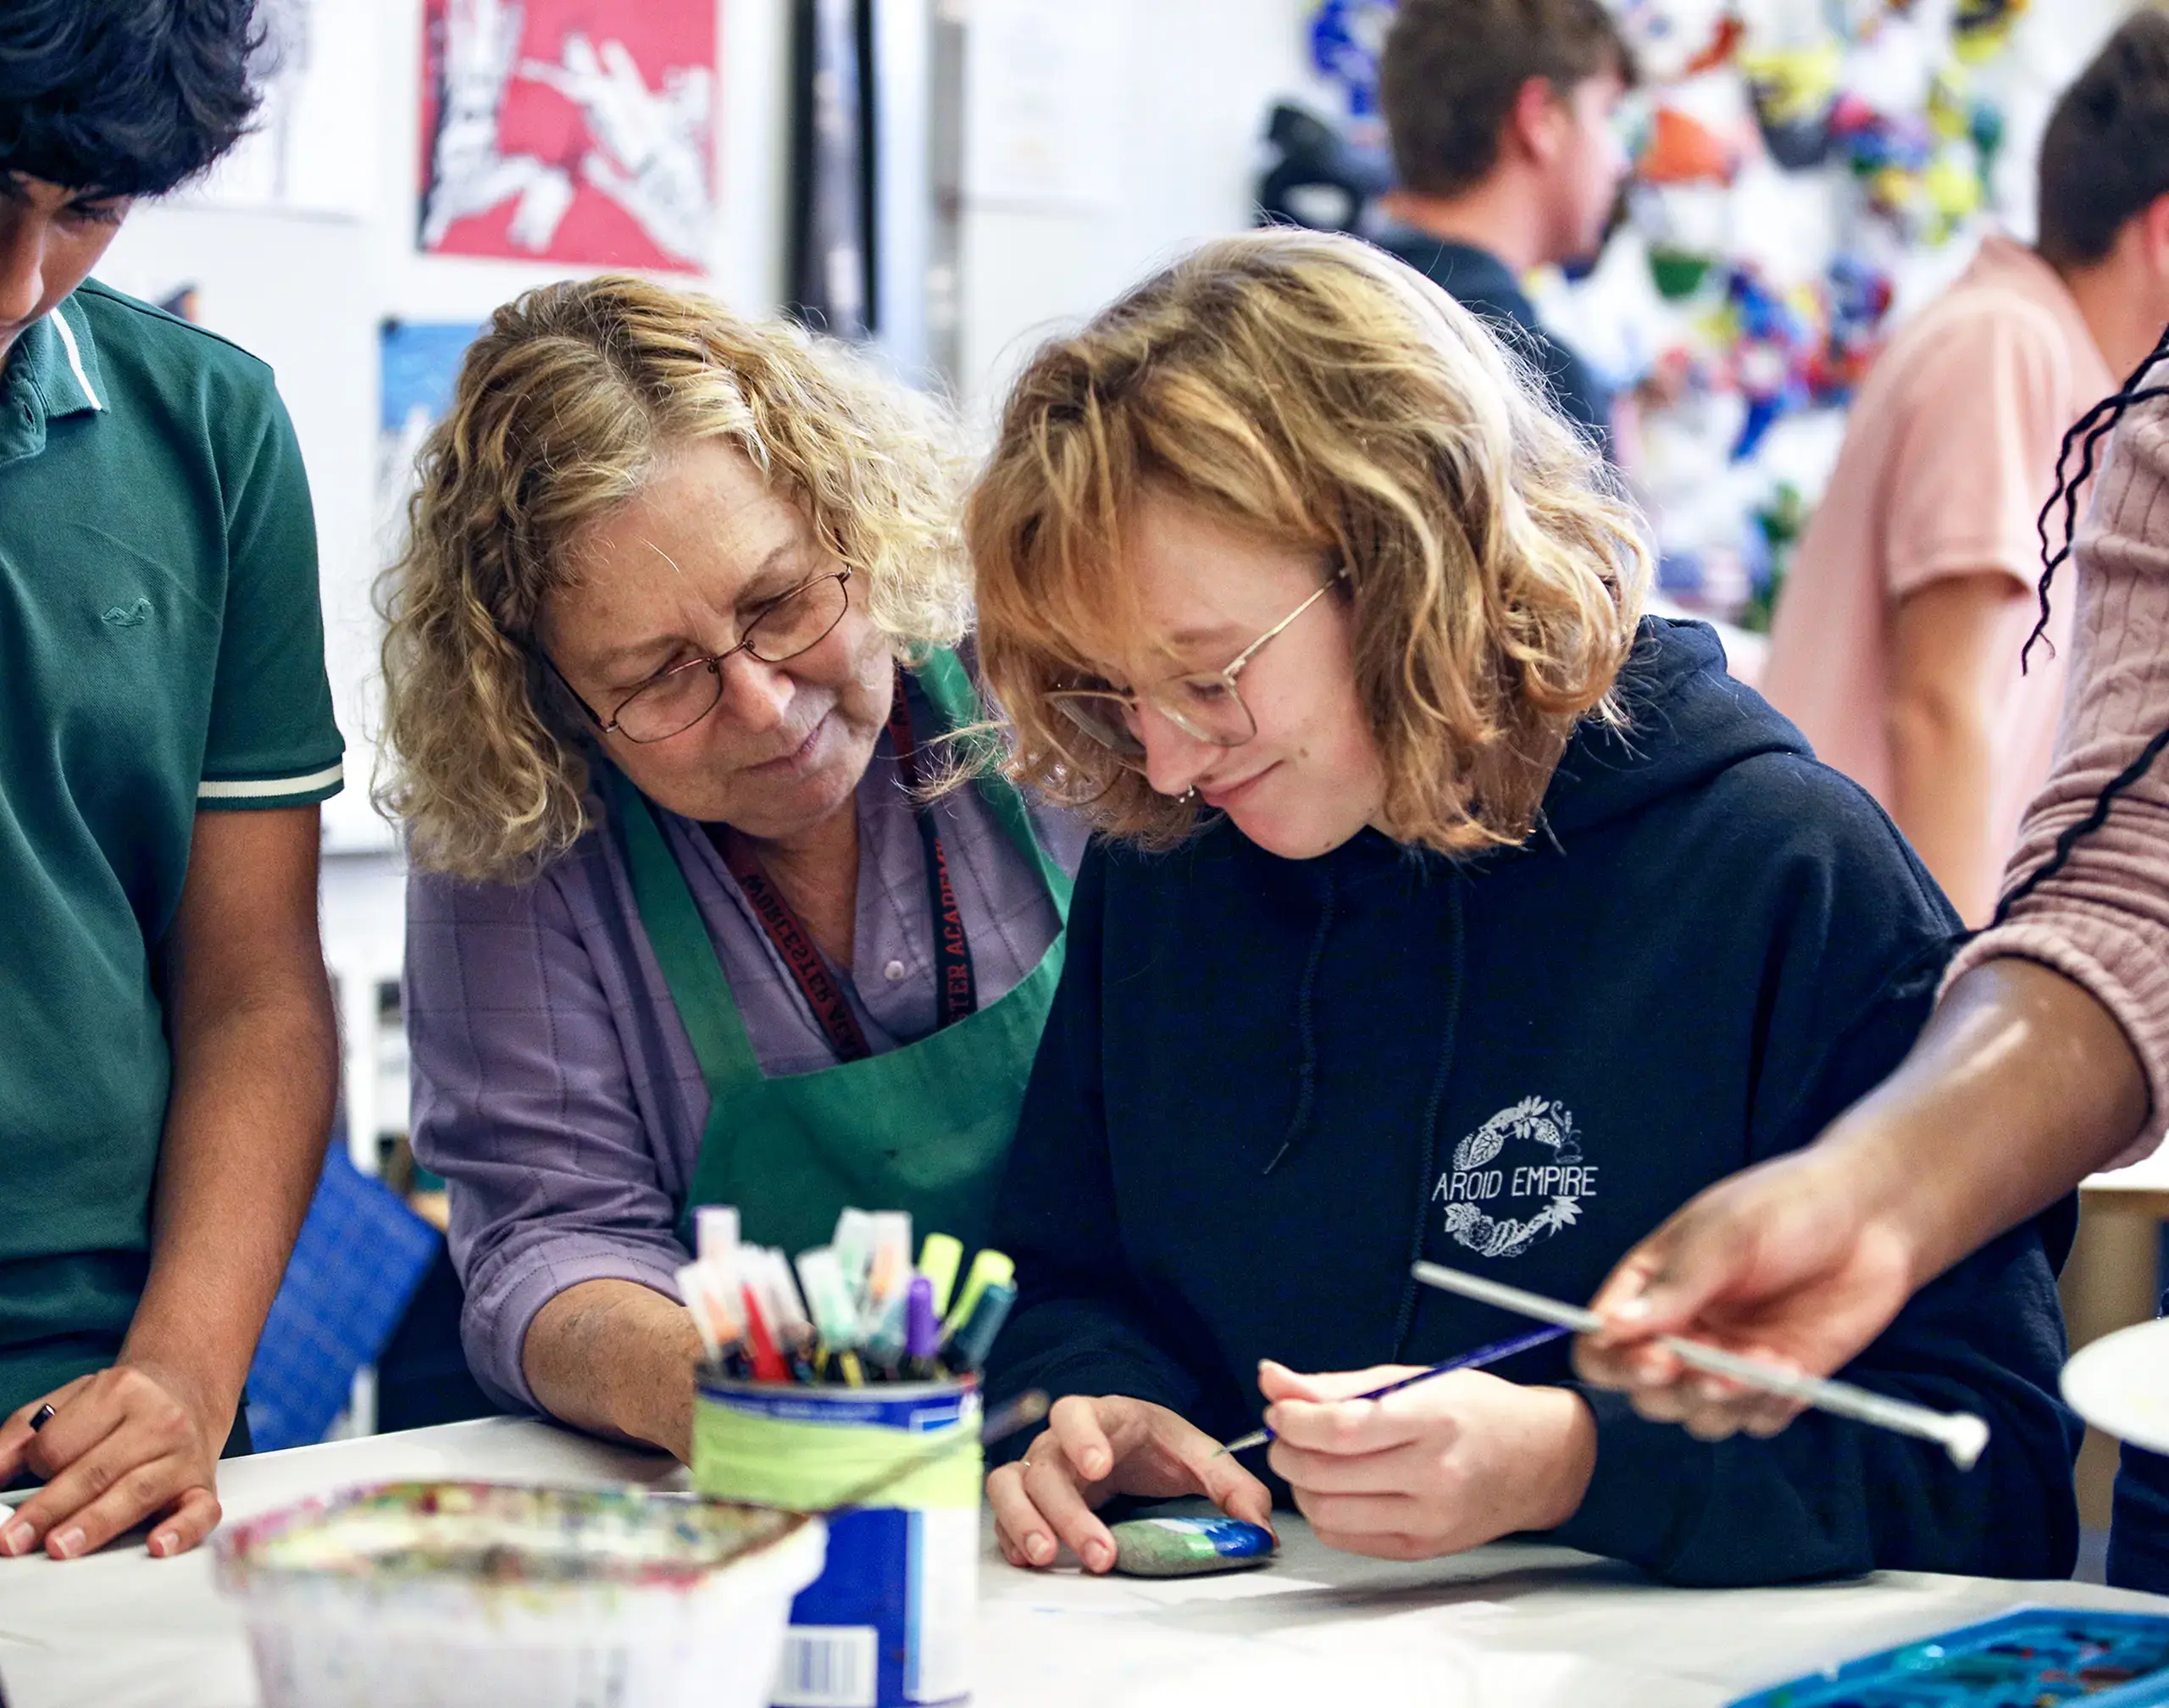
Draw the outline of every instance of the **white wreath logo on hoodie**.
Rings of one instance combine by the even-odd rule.
[[[1485,1257],[1514,1257],[1578,1221],[1583,1201],[1595,1195],[1597,1167],[1584,1162],[1574,1118],[1562,1103],[1532,1095],[1495,1115],[1457,1145],[1450,1171],[1440,1176],[1432,1200],[1445,1202],[1444,1229],[1461,1245]],[[1502,1160],[1509,1143],[1541,1146],[1541,1160],[1507,1167]],[[1524,1217],[1493,1215],[1489,1209],[1503,1199],[1517,1206],[1544,1200],[1543,1206]]]

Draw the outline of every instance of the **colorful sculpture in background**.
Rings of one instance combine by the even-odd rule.
[[[1872,38],[1883,14],[1851,40],[1835,34],[1804,44],[1755,46],[1745,28],[1722,31],[1711,46],[1728,54],[1748,88],[1761,145],[1776,164],[1789,171],[1811,170],[1836,162],[1862,186],[1869,210],[1896,225],[1904,241],[1936,245],[1945,241],[1984,207],[2005,130],[2000,108],[1972,86],[1972,68],[2000,48],[2025,0],[1971,0],[1953,25],[1954,60],[1937,69],[1922,104],[1895,108],[1845,85],[1853,54]],[[1661,186],[1708,177],[1708,167],[1727,147],[1707,127],[1667,103],[1661,91],[1638,173],[1644,182]],[[1707,69],[1706,53],[1688,62]]]
[[[1753,624],[1767,614],[1773,586],[1834,455],[1836,413],[1854,395],[1882,346],[1894,300],[1952,272],[1991,208],[2007,129],[1998,92],[2011,82],[2006,50],[2029,0],[1608,0],[1638,62],[1639,86],[1627,106],[1635,167],[1625,231],[1589,283],[1539,295],[1612,384],[1635,400],[1640,428],[1624,435],[1659,533],[1666,588],[1689,603]],[[1378,58],[1395,8],[1392,0],[1321,0],[1312,17],[1312,67],[1334,96],[1334,122],[1351,141],[1376,145]]]
[[[2005,144],[1999,58],[2025,5],[2016,0],[1631,0],[1618,13],[1645,70],[1633,208],[1661,313],[1646,319],[1644,377],[1615,372],[1639,399],[1645,459],[1638,472],[1658,526],[1663,585],[1677,599],[1755,628],[1767,623],[1778,584],[1834,453],[1836,423],[1883,346],[1900,275],[1945,276],[1957,266],[1933,258],[1981,229]]]

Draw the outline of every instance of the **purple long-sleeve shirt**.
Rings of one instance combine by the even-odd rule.
[[[557,1293],[591,1278],[626,1278],[675,1297],[674,1269],[690,1259],[675,1231],[708,1117],[710,1097],[638,915],[617,837],[591,829],[531,884],[476,884],[418,871],[408,883],[406,1009],[413,1068],[413,1145],[419,1161],[450,1183],[451,1251],[467,1291],[462,1335],[474,1375],[500,1403],[540,1410],[522,1372],[523,1340],[535,1314]],[[929,1035],[936,1021],[933,929],[923,848],[885,731],[856,795],[861,847],[852,967],[838,981],[876,1053]],[[659,812],[663,830],[715,943],[757,1058],[772,1077],[833,1067],[838,1059],[708,838],[693,821]],[[951,792],[935,805],[984,1004],[1009,992],[1038,964],[1060,926],[1040,873],[1007,835],[976,789]],[[1035,811],[1035,824],[1052,857],[1073,873],[1083,849],[1083,830],[1060,815]],[[929,718],[913,685],[915,723]]]

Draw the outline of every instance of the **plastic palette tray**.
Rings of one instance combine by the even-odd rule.
[[[1728,1708],[2061,1708],[2061,1704],[2083,1703],[2089,1708],[2142,1708],[2142,1705],[2169,1705],[2169,1616],[2029,1607],[1844,1664],[1833,1672],[1797,1679],[1736,1700]]]

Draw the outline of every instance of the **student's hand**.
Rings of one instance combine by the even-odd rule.
[[[1766,1436],[1779,1432],[1800,1409],[1795,1403],[1691,1371],[1652,1339],[1672,1333],[1822,1376],[1839,1368],[1869,1344],[1901,1310],[1914,1285],[1913,1241],[1875,1203],[1844,1153],[1825,1144],[1779,1157],[1720,1182],[1698,1195],[1622,1261],[1593,1301],[1609,1328],[1575,1343],[1575,1368],[1589,1383],[1628,1392],[1638,1412],[1656,1421],[1682,1423],[1700,1439],[1716,1440],[1739,1431]]]
[[[1271,1495],[1262,1483],[1230,1456],[1215,1456],[1221,1445],[1166,1407],[1123,1396],[1068,1397],[1055,1403],[1046,1430],[1034,1440],[1023,1460],[990,1472],[986,1488],[1003,1554],[1012,1566],[1045,1567],[1056,1561],[1059,1544],[1067,1544],[1090,1572],[1106,1572],[1115,1562],[1112,1535],[1093,1511],[1117,1494],[1157,1499],[1205,1494],[1230,1516],[1271,1528]]]
[[[1276,1433],[1268,1462],[1288,1483],[1320,1540],[1345,1551],[1396,1560],[1422,1560],[1469,1549],[1517,1531],[1552,1529],[1578,1511],[1595,1467],[1596,1445],[1595,1417],[1578,1395],[1557,1388],[1524,1388],[1473,1370],[1443,1376],[1373,1401],[1353,1397],[1417,1372],[1413,1368],[1384,1367],[1353,1372],[1303,1377],[1268,1361],[1261,1365],[1259,1386],[1270,1403],[1263,1421]]]
[[[147,1520],[159,1521],[148,1539],[148,1552],[163,1558],[193,1549],[216,1527],[221,1513],[215,1490],[215,1467],[232,1420],[205,1415],[217,1408],[200,1402],[180,1376],[139,1364],[125,1364],[80,1378],[21,1407],[0,1427],[0,1486],[25,1468],[47,1481],[10,1515],[0,1507],[0,1556],[21,1556],[42,1542],[54,1560],[83,1556]],[[30,1420],[47,1403],[54,1414],[35,1433]]]

